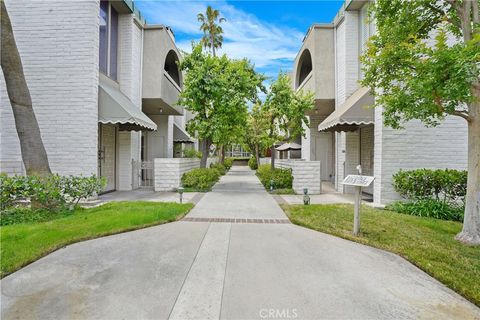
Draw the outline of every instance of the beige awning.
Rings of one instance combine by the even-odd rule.
[[[357,130],[359,126],[365,125],[374,124],[374,111],[371,107],[374,102],[373,96],[369,92],[369,88],[364,88],[362,87],[356,91],[337,109],[326,118],[318,127],[318,131],[352,131]]]
[[[173,140],[174,142],[181,143],[193,143],[192,139],[191,138],[188,134],[187,132],[186,132],[180,127],[175,123],[174,122]]]
[[[278,151],[298,150],[301,150],[301,145],[291,142],[293,143],[285,143],[280,146],[276,148],[274,148]]]
[[[103,75],[100,75],[99,84],[98,100],[99,105],[98,122],[105,124],[119,124],[122,129],[138,131],[142,130],[156,130],[157,126],[148,116],[143,113],[141,109],[134,105],[119,89],[117,84]]]

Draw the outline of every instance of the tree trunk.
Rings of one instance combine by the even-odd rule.
[[[275,145],[272,145],[271,150],[271,166],[272,170],[275,169]]]
[[[221,145],[219,151],[219,163],[223,165],[224,164],[225,156],[225,149],[224,145]]]
[[[6,9],[5,2],[1,0],[1,14],[0,18],[1,22],[1,67],[4,74],[5,82],[14,117],[16,128],[20,143],[22,157],[26,170],[27,175],[47,175],[51,174],[47,155],[41,137],[39,128],[32,105],[32,101],[23,71],[23,67],[14,36],[9,16]]]
[[[475,244],[480,245],[480,102],[476,102],[470,109],[469,114],[471,121],[468,122],[468,170],[466,204],[464,216],[463,229],[456,237],[456,239],[467,244]]]
[[[260,165],[260,156],[259,147],[257,143],[255,146],[255,156],[257,163],[257,167],[261,166]]]
[[[200,168],[206,168],[209,151],[210,144],[211,144],[208,139],[203,139],[201,142],[201,148],[202,156],[200,164]]]

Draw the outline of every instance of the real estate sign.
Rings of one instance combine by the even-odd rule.
[[[362,187],[366,187],[370,185],[372,183],[375,178],[373,176],[353,175],[348,175],[343,181],[343,185],[348,185]]]
[[[354,216],[354,222],[353,235],[358,236],[360,232],[360,215],[361,193],[361,188],[369,186],[373,182],[374,178],[373,176],[353,175],[348,175],[343,181],[343,185],[348,185],[355,186],[355,193]]]

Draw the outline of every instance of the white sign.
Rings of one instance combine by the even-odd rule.
[[[348,175],[343,181],[344,186],[345,185],[349,185],[354,186],[365,187],[369,186],[374,180],[375,179],[373,176],[353,175]]]

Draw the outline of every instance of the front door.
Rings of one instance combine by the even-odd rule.
[[[115,164],[116,156],[115,158],[116,150],[115,146],[116,144],[116,129],[114,126],[101,124],[99,130],[99,155],[98,159],[99,173],[100,176],[105,178],[107,183],[104,191],[111,191],[115,190]]]
[[[330,176],[332,173],[332,154],[333,150],[332,141],[332,137],[331,133],[321,133],[318,135],[314,136],[315,142],[315,156],[313,160],[320,161],[321,163],[321,180],[330,180]]]

